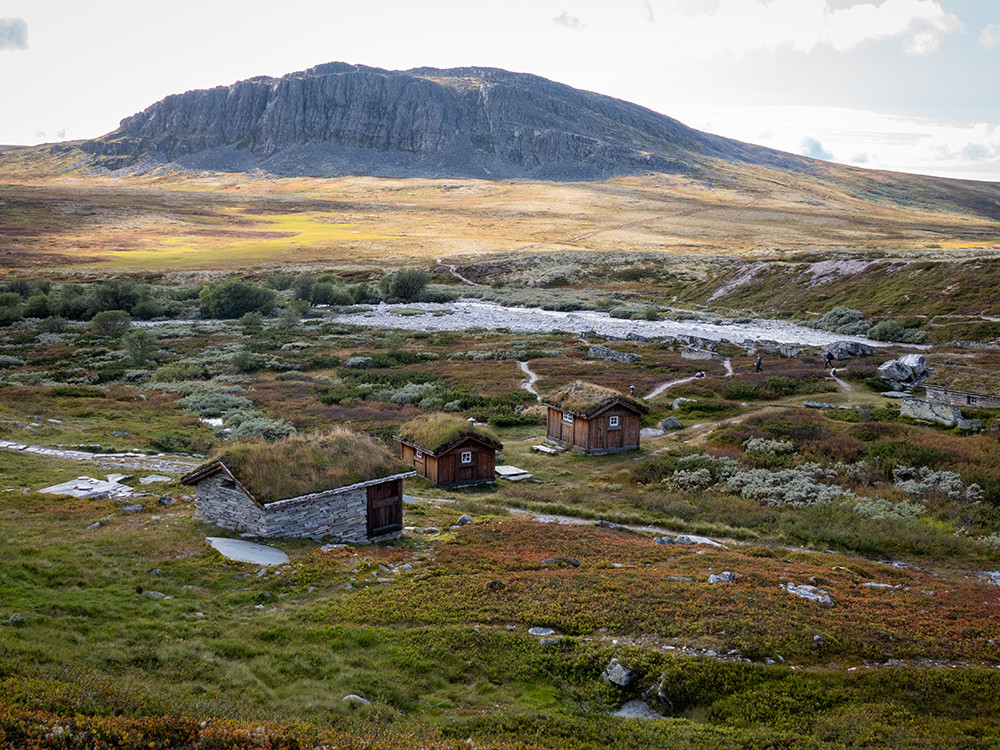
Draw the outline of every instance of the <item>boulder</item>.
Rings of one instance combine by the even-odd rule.
[[[588,350],[588,356],[593,358],[624,363],[631,363],[641,359],[641,355],[630,353],[616,351],[607,347],[599,345],[592,345]]]
[[[975,419],[960,419],[956,425],[957,429],[964,432],[980,432],[982,429],[982,424],[981,420]]]
[[[665,431],[681,429],[682,427],[680,420],[675,417],[671,416],[665,418],[659,422],[658,428]]]
[[[778,346],[778,351],[782,357],[789,358],[795,358],[799,356],[803,353],[803,349],[789,344],[782,344]]]
[[[719,574],[711,574],[709,577],[709,583],[715,584],[716,583],[733,583],[735,579],[735,575],[732,572],[726,571]]]
[[[898,389],[905,385],[915,385],[927,379],[931,375],[931,371],[927,368],[925,359],[922,355],[912,354],[903,356],[896,360],[890,360],[882,364],[878,369],[879,376],[884,380],[891,383]]]
[[[622,688],[627,688],[632,686],[636,680],[636,676],[634,672],[621,665],[617,659],[613,658],[603,672],[602,677],[606,683]]]
[[[788,592],[805,599],[830,607],[834,607],[834,602],[827,592],[819,589],[815,586],[809,585],[796,585],[790,582],[781,588],[785,588]]]
[[[473,523],[473,518],[467,514],[463,514],[457,521],[457,525],[468,525]]]
[[[907,417],[918,420],[936,422],[951,427],[957,426],[959,422],[964,420],[962,413],[958,408],[941,404],[936,404],[913,398],[904,398],[901,403],[901,415]]]
[[[832,343],[828,348],[835,359],[847,359],[851,357],[869,356],[877,353],[877,349],[873,346],[854,341],[841,340]]]

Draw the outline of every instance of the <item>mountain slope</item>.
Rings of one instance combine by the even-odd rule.
[[[276,79],[261,76],[222,87],[170,96],[122,122],[118,130],[82,145],[102,166],[113,170],[173,163],[189,168],[237,171],[259,168],[278,175],[334,176],[348,174],[402,177],[524,178],[546,180],[589,180],[650,171],[681,173],[697,171],[712,159],[809,172],[818,164],[812,160],[699,132],[670,118],[629,103],[562,85],[539,77],[486,68],[386,70],[332,62]]]

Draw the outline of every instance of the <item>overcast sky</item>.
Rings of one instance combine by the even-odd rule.
[[[24,144],[95,137],[115,129],[120,120],[172,93],[223,85],[259,74],[278,76],[325,62],[341,61],[385,68],[489,66],[536,74],[570,85],[632,101],[703,130],[814,157],[876,168],[1000,181],[1000,0],[510,0],[486,3],[473,0],[283,0],[279,3],[256,0],[173,0],[167,3],[108,0],[0,0],[0,144]]]

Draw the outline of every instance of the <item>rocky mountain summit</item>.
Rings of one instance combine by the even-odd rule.
[[[376,176],[562,180],[588,180],[651,171],[680,173],[699,172],[716,160],[753,164],[809,172],[816,161],[700,132],[653,111],[610,97],[579,90],[532,75],[487,68],[386,70],[342,63],[330,63],[278,78],[256,77],[225,86],[171,96],[124,120],[116,131],[81,145],[101,168],[140,171],[164,164],[224,171],[262,170],[284,176],[372,175]]]

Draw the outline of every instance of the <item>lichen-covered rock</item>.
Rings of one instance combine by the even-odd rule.
[[[904,398],[901,403],[901,415],[912,419],[937,422],[947,426],[956,426],[963,418],[962,412],[957,408],[941,404],[936,404],[913,398]]]

